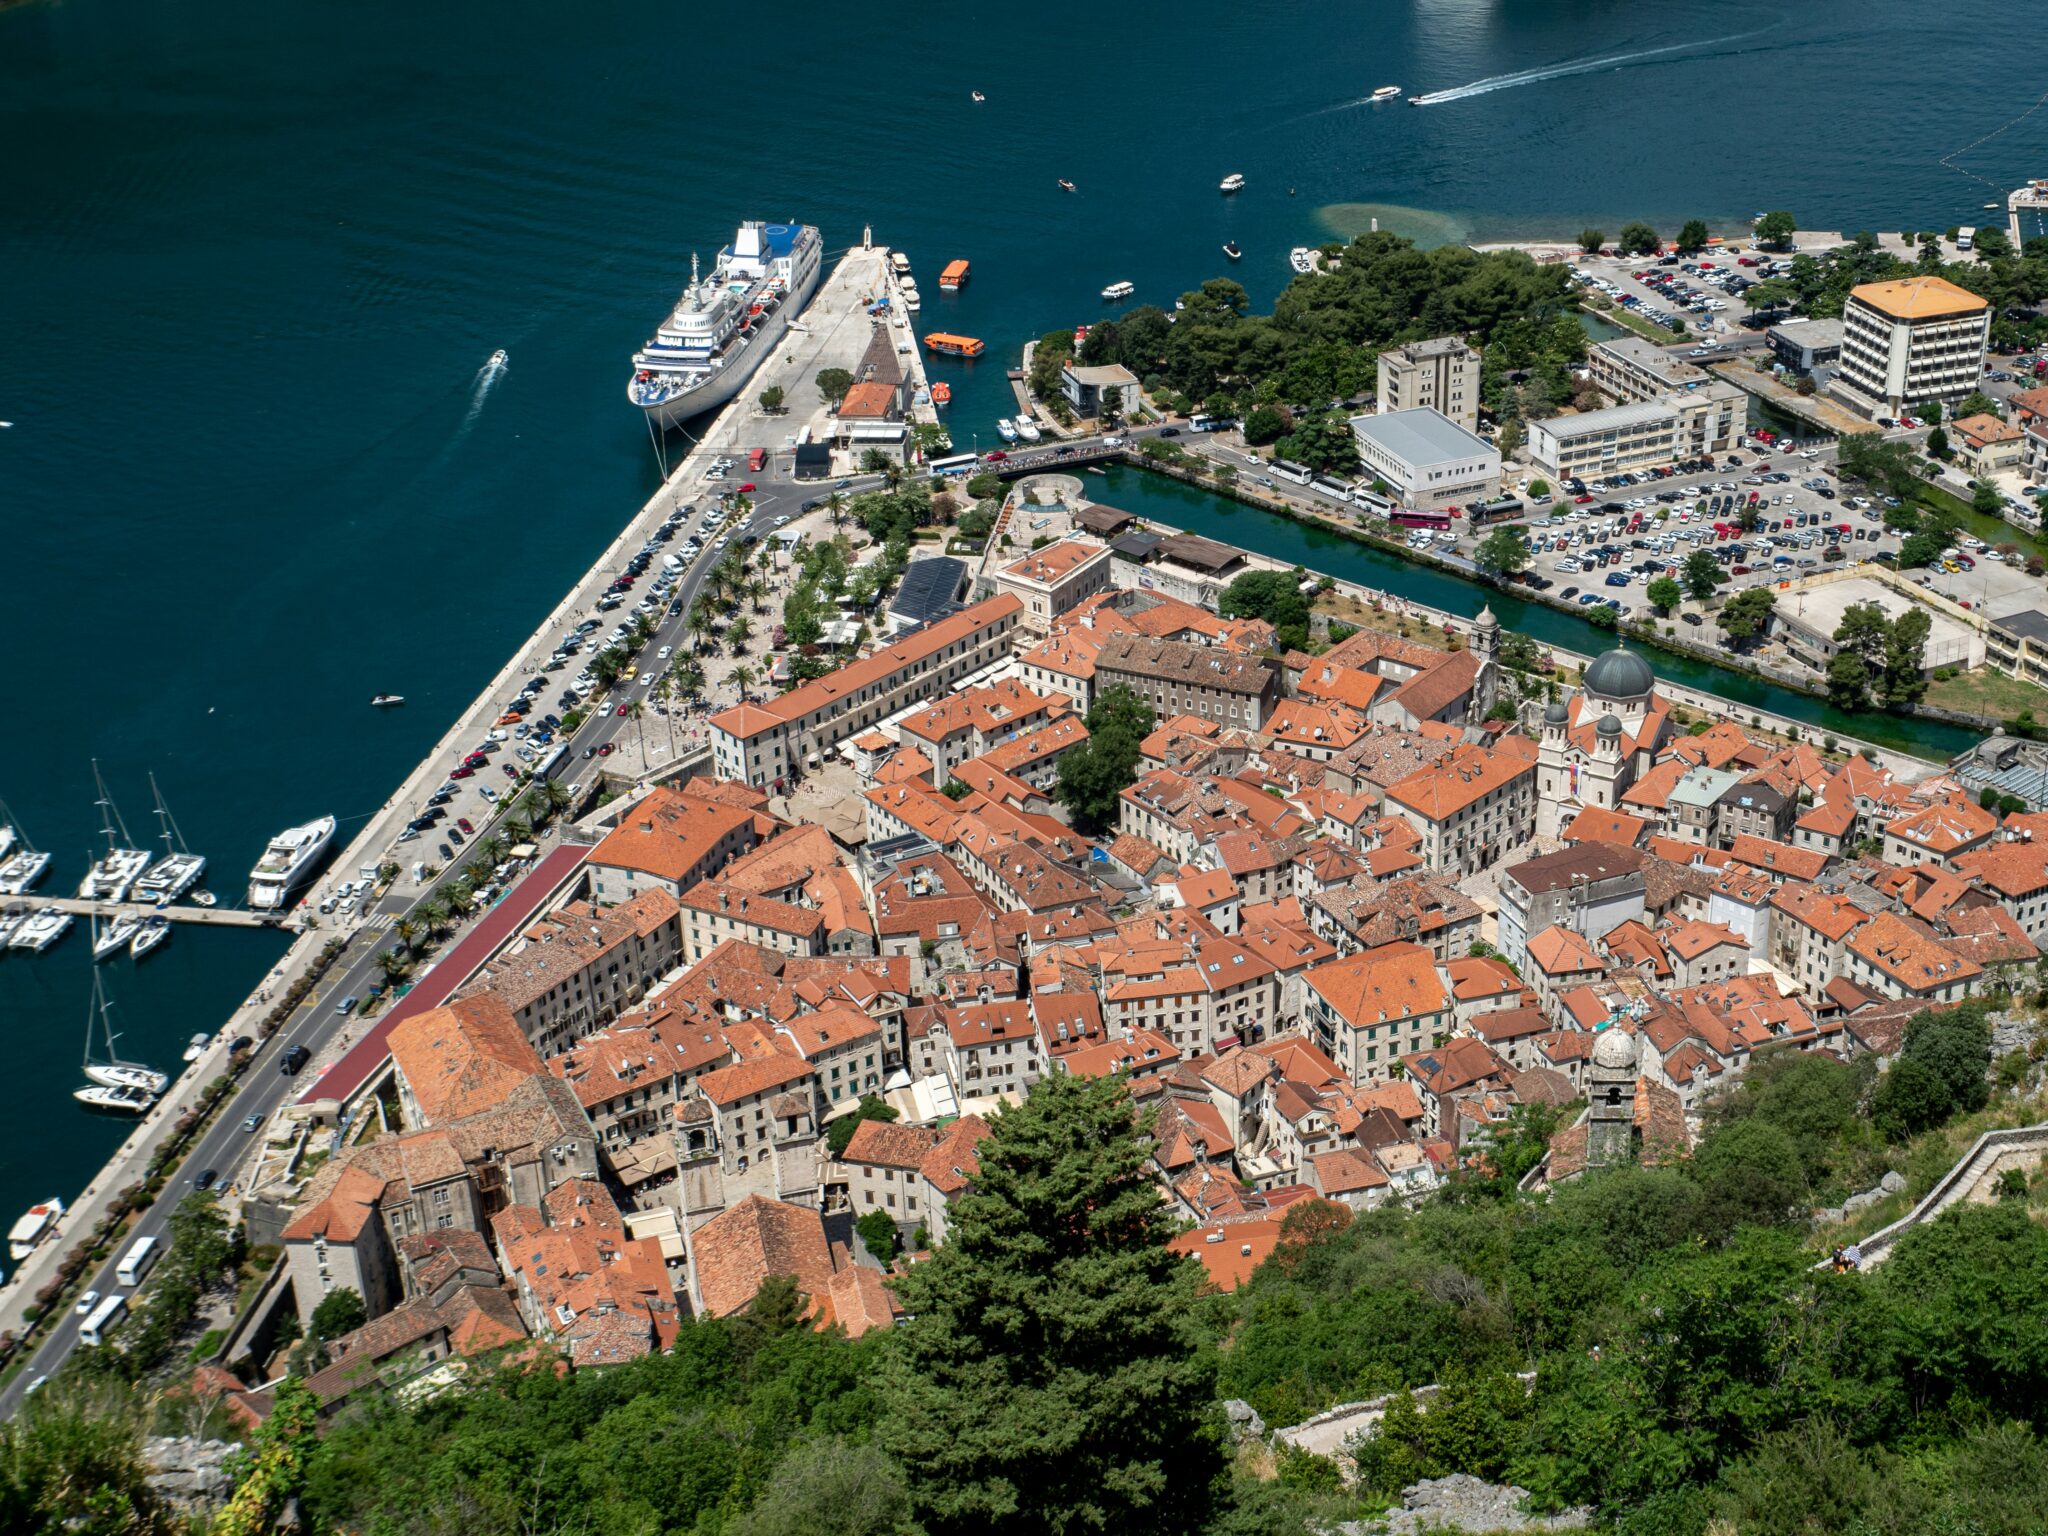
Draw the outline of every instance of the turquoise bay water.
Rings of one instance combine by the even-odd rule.
[[[1934,162],[2014,117],[1991,54],[2010,17],[1984,0],[1962,0],[1933,32],[1905,1],[1627,5],[1608,0],[1278,0],[1262,6],[1131,4],[1112,30],[1005,12],[875,13],[801,1],[773,15],[634,0],[263,5],[251,0],[64,0],[0,13],[0,398],[0,614],[16,692],[0,742],[0,793],[56,863],[49,888],[74,889],[95,833],[89,762],[97,755],[136,834],[147,832],[149,769],[229,895],[272,830],[329,810],[350,829],[392,786],[654,484],[654,456],[622,393],[627,358],[682,283],[692,249],[710,256],[742,216],[808,218],[840,250],[868,223],[926,276],[922,325],[986,338],[986,360],[942,363],[962,440],[1009,410],[1003,370],[1024,337],[1101,314],[1098,289],[1122,279],[1156,302],[1221,271],[1224,240],[1246,251],[1234,273],[1264,305],[1287,279],[1286,249],[1328,237],[1321,210],[1344,204],[1417,211],[1418,231],[1471,238],[1697,216],[1727,224],[1779,205],[1819,228],[1972,223],[1991,190]],[[77,931],[49,956],[0,955],[0,1018],[14,1053],[12,1113],[0,1117],[0,1217],[48,1193],[74,1194],[123,1130],[72,1105],[90,959]],[[106,967],[132,1051],[164,1065],[253,985],[280,947],[269,935],[182,932],[142,967]],[[2048,117],[2022,123],[1959,162],[2003,188],[2040,168]],[[1420,108],[1355,104],[1380,83],[1433,92],[1595,60],[1617,61]],[[930,275],[956,255],[974,263],[966,291],[940,296]],[[512,366],[481,394],[478,369],[501,346]],[[381,690],[405,693],[404,710],[369,711]],[[1884,132],[1850,131],[1878,100]],[[1215,183],[1234,170],[1250,184],[1226,200]]]

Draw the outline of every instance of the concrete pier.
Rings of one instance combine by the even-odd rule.
[[[35,910],[51,908],[79,916],[88,916],[96,912],[107,918],[161,916],[173,922],[245,928],[274,927],[296,929],[301,924],[285,914],[263,913],[221,906],[207,908],[185,903],[174,903],[163,907],[131,902],[98,902],[72,897],[42,896],[31,894],[9,899],[9,905],[20,905]]]

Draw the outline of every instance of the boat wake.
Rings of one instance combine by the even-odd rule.
[[[1770,28],[1761,28],[1718,38],[1676,44],[1618,55],[1572,61],[1487,78],[1465,85],[1411,97],[1411,102],[1418,106],[1432,106],[1508,89],[1581,74],[1616,68],[1691,50],[1718,46],[1746,39]],[[1360,97],[1358,105],[1371,99]]]
[[[500,349],[475,374],[469,405],[461,427],[465,431],[475,424],[492,389],[507,370],[509,363],[508,353]]]

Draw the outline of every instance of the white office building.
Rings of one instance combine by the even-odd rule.
[[[1681,414],[1665,401],[1649,401],[1531,421],[1528,430],[1528,449],[1534,464],[1555,478],[1606,476],[1673,462],[1680,455]]]
[[[1401,504],[1422,511],[1464,506],[1489,499],[1499,487],[1501,463],[1497,448],[1434,409],[1420,408],[1352,418],[1350,424],[1359,447],[1363,479],[1385,481]]]

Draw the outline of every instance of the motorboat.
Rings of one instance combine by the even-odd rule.
[[[1059,187],[1064,191],[1072,193],[1077,190],[1075,184],[1070,180],[1061,177],[1058,181]]]
[[[23,922],[10,940],[10,947],[22,947],[38,953],[45,951],[57,942],[68,932],[74,921],[73,915],[54,907],[44,907]]]
[[[1219,185],[1220,191],[1226,194],[1234,193],[1242,189],[1246,183],[1245,177],[1240,173],[1231,173],[1222,179]]]
[[[1230,261],[1239,261],[1243,253],[1233,240],[1225,243],[1222,248],[1223,252]]]
[[[272,838],[250,875],[249,904],[252,909],[273,911],[285,908],[293,891],[310,875],[335,835],[336,822],[332,814],[298,826],[288,828]]]
[[[509,363],[509,355],[505,349],[497,349],[492,355],[487,365],[488,369],[495,370],[504,368]]]
[[[103,831],[108,846],[106,855],[95,862],[77,891],[80,899],[118,901],[126,898],[135,882],[148,868],[151,862],[148,852],[135,848],[95,761],[93,769],[98,795],[96,803],[102,811]]]
[[[1397,85],[1387,85],[1374,89],[1369,99],[1375,102],[1393,99],[1401,95],[1401,88]]]
[[[170,937],[172,925],[166,917],[152,916],[145,919],[129,945],[131,958],[138,961],[158,947]]]
[[[1041,429],[1029,416],[1021,414],[1013,419],[1013,425],[1019,438],[1023,441],[1033,443],[1041,441],[1042,437]]]
[[[1106,301],[1120,301],[1131,297],[1135,291],[1134,283],[1127,281],[1118,281],[1105,286],[1101,291],[1100,297]]]
[[[977,89],[971,91],[971,97],[973,101],[978,104],[986,102],[986,97],[984,93]]]
[[[96,970],[94,974],[92,1011],[88,1020],[88,1031],[83,1069],[88,1080],[102,1088],[140,1092],[153,1099],[163,1093],[170,1080],[167,1075],[140,1064],[120,1060],[115,1054],[115,1042],[119,1037],[111,1028],[111,1006]],[[92,1031],[96,1021],[104,1040],[105,1060],[96,1058],[93,1049]]]
[[[192,1035],[182,1059],[188,1064],[197,1061],[211,1043],[212,1035],[203,1032]]]
[[[203,876],[207,860],[188,849],[151,773],[149,777],[167,851],[166,856],[154,862],[135,884],[130,899],[138,902],[162,905],[182,897]]]
[[[213,908],[217,903],[218,897],[209,891],[200,890],[192,893],[191,898],[192,903],[203,908]]]
[[[1015,443],[1018,439],[1018,433],[1011,419],[1006,417],[998,419],[995,425],[998,434],[1005,443]]]
[[[902,289],[901,296],[905,310],[909,312],[917,312],[921,310],[921,296],[915,285],[907,285]]]
[[[9,1256],[18,1263],[27,1259],[39,1243],[53,1232],[56,1222],[64,1215],[66,1208],[62,1199],[53,1197],[31,1206],[9,1231]]]
[[[138,1088],[108,1086],[95,1083],[74,1090],[73,1098],[89,1107],[114,1112],[140,1115],[145,1113],[153,1106],[158,1096]]]
[[[0,895],[21,895],[34,886],[46,872],[50,861],[48,855],[37,851],[17,825],[11,812],[4,802],[0,802]]]
[[[1297,247],[1292,249],[1289,256],[1290,264],[1296,273],[1304,275],[1313,274],[1316,270],[1316,252],[1310,247]]]
[[[1407,98],[1409,105],[1421,106],[1425,104],[1425,98],[1421,95],[1412,95]]]
[[[371,701],[372,707],[389,707],[401,705],[405,702],[404,696],[395,694],[385,694],[381,693],[374,696]]]
[[[141,930],[143,923],[141,917],[116,915],[103,922],[96,917],[93,924],[93,957],[95,961],[102,961],[125,949]]]

